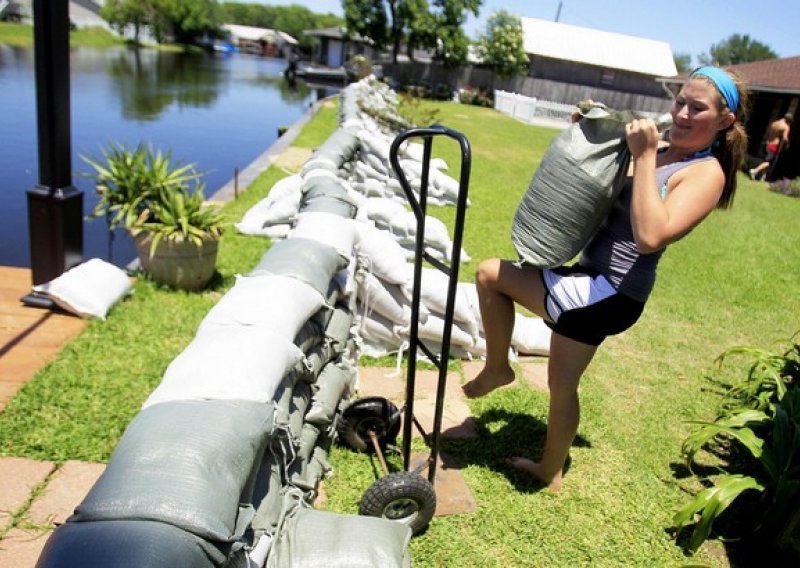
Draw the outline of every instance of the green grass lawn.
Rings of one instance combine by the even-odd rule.
[[[708,379],[712,373],[724,381],[742,368],[715,373],[712,362],[725,348],[743,344],[772,348],[798,330],[800,309],[800,200],[768,192],[765,185],[742,177],[733,210],[713,213],[699,228],[664,254],[655,291],[640,323],[623,335],[609,339],[589,368],[581,385],[582,421],[562,493],[539,492],[531,482],[502,463],[508,455],[538,455],[545,435],[547,396],[520,383],[470,404],[480,428],[477,441],[445,441],[442,449],[462,463],[464,476],[479,505],[474,514],[435,518],[428,531],[411,542],[415,566],[676,566],[698,562],[711,566],[731,566],[719,540],[705,544],[695,558],[686,558],[669,532],[672,515],[699,487],[681,468],[680,443],[692,429],[686,420],[711,418],[720,393]],[[199,295],[164,290],[141,278],[133,296],[114,308],[107,322],[95,321],[11,401],[0,418],[0,454],[55,460],[107,460],[123,430],[160,379],[168,363],[186,346],[206,312],[233,282],[234,274],[247,272],[263,254],[267,242],[228,231],[220,245],[219,277],[211,289]],[[489,109],[446,103],[437,104],[440,122],[467,135],[472,146],[472,171],[464,247],[474,260],[461,268],[461,280],[471,280],[477,261],[492,256],[515,257],[509,233],[515,208],[555,130],[522,124]],[[375,479],[369,458],[336,448],[330,456],[336,472],[326,483],[329,509],[356,513],[362,493]],[[285,173],[272,167],[225,211],[231,221],[235,221]],[[294,143],[312,149],[336,128],[336,108],[323,108]],[[449,162],[452,176],[458,178],[459,148],[455,142],[437,139],[433,150]],[[432,207],[430,212],[452,224],[453,209]]]

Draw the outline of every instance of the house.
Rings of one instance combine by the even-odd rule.
[[[530,56],[528,76],[540,79],[656,97],[663,97],[664,93],[656,78],[675,76],[677,72],[671,47],[666,42],[526,17],[521,17],[525,51]]]
[[[317,64],[335,68],[344,66],[349,59],[356,55],[363,55],[374,61],[379,53],[373,48],[371,40],[363,37],[356,33],[348,35],[345,27],[331,27],[319,29],[304,30],[304,34],[318,39],[318,43],[315,47],[312,61]]]
[[[68,5],[70,24],[78,28],[91,27],[100,27],[110,30],[110,26],[100,15],[100,10],[105,0],[70,0]],[[32,24],[33,11],[32,0],[0,0],[0,20],[7,19],[27,24]]]
[[[751,92],[751,109],[749,118],[746,126],[749,138],[748,153],[753,158],[763,158],[766,130],[771,122],[790,112],[796,117],[800,103],[800,55],[788,58],[774,59],[729,66],[729,69],[739,74],[748,85]],[[792,178],[800,176],[800,128],[796,119],[794,128],[790,129],[790,144],[788,150],[781,155],[769,177],[774,178],[787,177]],[[686,73],[679,76],[659,80],[674,91],[687,79]]]
[[[285,57],[289,51],[298,45],[298,41],[290,35],[278,30],[233,24],[223,24],[222,28],[228,34],[230,42],[241,51],[271,57]]]

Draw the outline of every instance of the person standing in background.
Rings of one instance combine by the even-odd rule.
[[[779,153],[788,148],[790,128],[793,121],[793,115],[787,112],[782,118],[774,121],[769,126],[767,131],[766,154],[764,161],[748,172],[751,179],[759,179],[766,175],[766,170],[773,164]]]

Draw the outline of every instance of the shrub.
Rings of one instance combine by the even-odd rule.
[[[709,536],[714,523],[732,502],[747,492],[760,494],[751,502],[746,518],[736,518],[757,538],[773,542],[800,505],[800,368],[800,344],[795,343],[789,350],[781,354],[746,347],[734,348],[723,353],[717,360],[718,366],[731,355],[745,355],[753,360],[744,381],[729,388],[713,422],[695,422],[700,427],[684,441],[682,451],[690,468],[699,450],[707,447],[716,450],[718,454],[742,459],[731,460],[711,486],[699,492],[693,500],[676,513],[673,520],[677,528],[694,525],[688,548],[693,554]]]
[[[478,89],[468,86],[467,86],[459,91],[459,102],[463,104],[468,104],[493,108],[494,104],[493,94],[491,91],[483,89]]]

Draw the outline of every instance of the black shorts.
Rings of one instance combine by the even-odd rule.
[[[545,323],[555,332],[570,339],[593,346],[600,345],[607,336],[621,333],[631,327],[640,317],[644,309],[644,302],[638,301],[616,291],[603,275],[585,267],[575,265],[542,270],[542,279],[546,290],[545,303],[553,322],[545,318]]]

